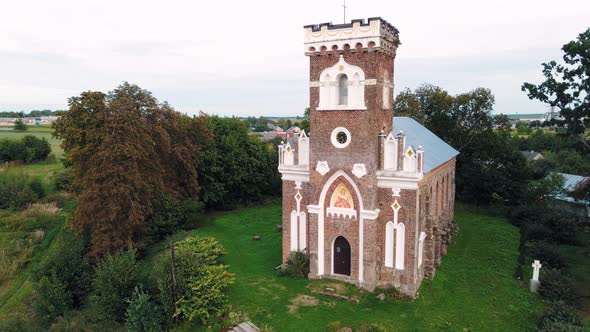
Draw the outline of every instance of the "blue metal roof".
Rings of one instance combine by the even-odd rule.
[[[563,173],[555,173],[561,175],[564,179],[564,183],[563,188],[566,193],[555,195],[556,199],[569,202],[574,203],[584,204],[584,201],[579,201],[570,196],[569,197],[569,192],[574,191],[577,187],[579,185],[588,180],[590,178],[583,176]]]
[[[393,131],[395,136],[402,130],[406,137],[406,148],[411,144],[415,150],[420,145],[422,145],[424,150],[424,167],[423,172],[426,173],[446,162],[458,155],[460,153],[452,147],[414,119],[407,117],[393,117]]]

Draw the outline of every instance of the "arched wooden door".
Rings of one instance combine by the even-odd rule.
[[[333,269],[335,274],[347,275],[350,276],[351,274],[351,248],[349,243],[344,237],[340,236],[335,239],[333,251],[334,252],[333,259]]]

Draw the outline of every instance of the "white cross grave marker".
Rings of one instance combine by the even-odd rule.
[[[539,260],[535,260],[532,266],[534,268],[533,273],[533,277],[531,278],[535,281],[538,281],[539,279],[539,271],[542,266],[542,265]]]
[[[537,292],[538,288],[540,284],[539,277],[539,271],[542,266],[542,265],[539,260],[534,260],[534,263],[532,264],[533,270],[533,275],[531,280],[530,281],[530,291],[533,292]]]

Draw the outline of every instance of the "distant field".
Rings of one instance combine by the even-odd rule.
[[[46,138],[49,142],[52,148],[52,152],[58,159],[63,157],[63,151],[60,146],[60,140],[52,138],[53,129],[46,126],[40,127],[28,127],[28,130],[24,131],[5,130],[6,127],[0,128],[0,139],[8,138],[9,139],[18,139],[27,135],[30,135],[38,137],[42,137]]]

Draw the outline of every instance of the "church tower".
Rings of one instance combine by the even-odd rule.
[[[436,262],[436,245],[443,246],[447,239],[434,234],[433,219],[429,221],[426,212],[429,208],[431,177],[424,177],[424,152],[421,146],[410,145],[402,128],[394,133],[393,103],[394,61],[399,42],[399,31],[380,17],[336,25],[326,23],[304,27],[304,48],[310,62],[310,132],[279,145],[279,168],[283,181],[283,262],[292,251],[304,251],[310,259],[310,278],[329,278],[343,280],[371,290],[378,286],[395,286],[414,297],[423,275],[433,276]],[[401,126],[409,128],[418,125],[416,131],[427,130],[411,119],[400,117]],[[444,162],[445,176],[452,169],[454,179],[454,153]],[[444,224],[446,230],[453,214],[447,211]],[[422,268],[422,256],[427,256],[428,268]],[[428,140],[432,133],[428,132],[423,139]]]

